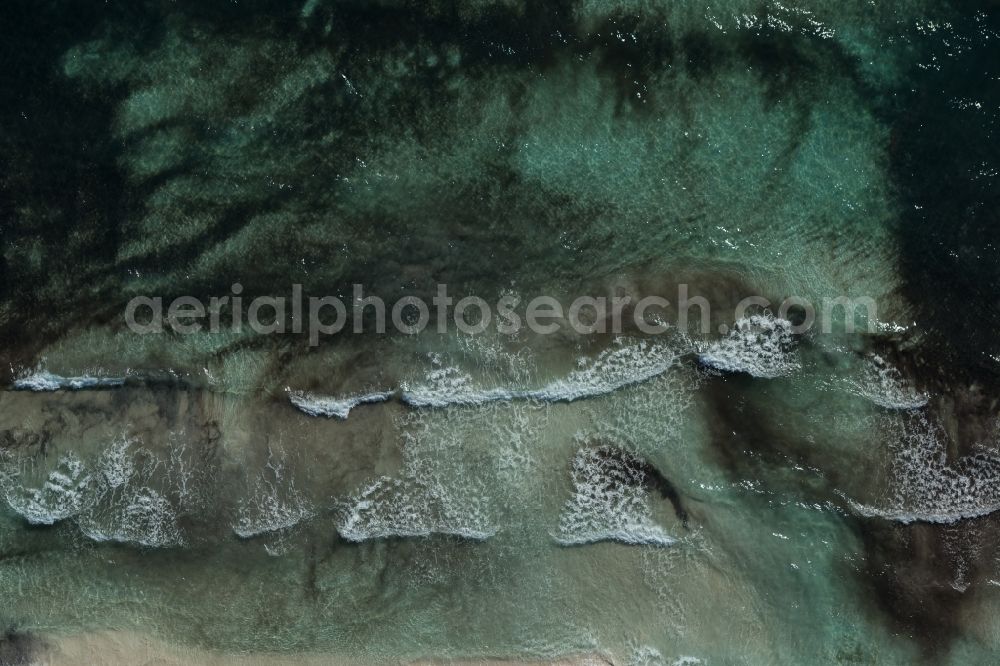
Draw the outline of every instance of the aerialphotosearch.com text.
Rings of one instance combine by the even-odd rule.
[[[688,284],[679,284],[675,302],[658,295],[648,295],[634,300],[628,296],[580,296],[567,303],[552,296],[540,295],[527,300],[514,293],[506,293],[492,304],[474,294],[456,299],[444,284],[439,284],[429,304],[421,296],[404,296],[388,304],[380,296],[366,294],[363,285],[354,284],[349,304],[335,296],[304,296],[301,284],[292,285],[291,296],[258,296],[252,299],[243,298],[243,285],[234,282],[228,295],[207,297],[179,296],[167,302],[160,296],[136,296],[128,302],[124,314],[127,327],[136,334],[242,331],[245,325],[258,334],[307,333],[310,346],[319,345],[321,338],[346,332],[386,334],[389,323],[399,334],[416,335],[430,328],[441,334],[455,329],[472,336],[494,327],[500,334],[515,335],[525,328],[536,334],[552,334],[567,325],[579,334],[620,334],[628,325],[649,336],[664,333],[673,328],[705,334],[711,333],[712,305],[705,297],[689,294]],[[735,304],[730,321],[738,322],[754,312],[768,311],[783,319],[795,319],[793,332],[802,333],[814,327],[819,312],[821,332],[827,333],[838,311],[847,330],[853,330],[856,313],[862,312],[869,328],[877,323],[875,300],[867,297],[825,297],[818,303],[791,295],[776,304],[759,295],[750,295]]]

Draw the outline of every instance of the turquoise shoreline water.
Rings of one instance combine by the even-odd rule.
[[[31,663],[68,636],[119,629],[221,654],[324,654],[353,663],[466,658],[536,659],[596,653],[617,664],[992,663],[998,652],[1000,460],[1000,227],[997,210],[1000,17],[994,3],[739,2],[260,2],[9,3],[0,149],[7,161],[0,212],[0,630],[0,663]],[[557,334],[337,334],[312,347],[306,335],[239,332],[137,335],[124,325],[125,304],[134,296],[226,295],[238,281],[246,298],[287,295],[292,285],[350,302],[352,283],[385,298],[430,297],[441,282],[456,296],[664,296],[673,301],[681,282],[714,305],[708,333],[582,335],[561,319]],[[878,319],[798,333],[771,311],[735,327],[734,304],[750,296],[874,299]]]

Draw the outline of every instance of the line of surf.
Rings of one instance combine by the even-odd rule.
[[[38,371],[15,380],[11,386],[14,391],[51,392],[61,390],[81,390],[115,388],[123,386],[125,382],[125,377],[113,377],[97,376],[86,374],[78,376],[66,377],[46,371]]]
[[[289,398],[293,405],[310,416],[322,416],[346,419],[353,408],[359,405],[383,402],[396,398],[405,405],[415,408],[442,408],[452,406],[478,406],[494,402],[525,401],[554,402],[569,402],[606,395],[629,386],[648,381],[662,374],[675,365],[680,357],[677,351],[668,347],[652,345],[643,341],[637,344],[624,346],[604,352],[591,361],[583,360],[580,368],[539,388],[518,389],[503,387],[480,387],[469,377],[456,368],[439,368],[428,374],[424,383],[414,385],[406,384],[395,390],[382,390],[339,397],[289,389]]]

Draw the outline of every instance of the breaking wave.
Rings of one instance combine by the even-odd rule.
[[[125,383],[125,379],[121,377],[110,377],[86,375],[71,377],[65,377],[46,371],[37,371],[31,374],[15,380],[11,386],[15,390],[42,392],[48,392],[60,390],[77,390],[121,387]]]
[[[898,410],[915,410],[926,406],[928,399],[927,395],[916,390],[907,382],[898,369],[891,365],[878,355],[871,355],[863,373],[863,379],[849,381],[848,390],[853,393],[887,409]]]
[[[427,384],[412,387],[404,386],[401,395],[403,402],[414,407],[443,407],[451,405],[479,405],[493,401],[534,400],[545,402],[568,402],[607,394],[624,387],[646,381],[665,372],[677,362],[679,355],[673,348],[663,345],[655,345],[642,340],[605,351],[593,359],[579,358],[577,369],[569,373],[565,378],[553,381],[537,389],[477,388],[471,379],[453,367],[436,370],[429,375]]]
[[[633,647],[625,663],[628,666],[667,666],[667,662],[660,651],[652,646],[643,645]],[[670,661],[670,666],[696,666],[704,663],[700,658],[689,656],[682,656]]]
[[[137,487],[126,486],[120,494],[116,492],[104,496],[95,509],[81,514],[77,519],[77,523],[84,534],[96,542],[111,541],[135,544],[155,548],[161,548],[182,545],[185,541],[177,520],[177,512],[171,501],[157,490],[144,486]]]
[[[337,527],[339,533],[347,540],[356,542],[393,537],[422,537],[434,534],[446,534],[473,540],[484,540],[496,534],[497,530],[490,522],[476,499],[460,501],[442,483],[432,480],[421,480],[411,475],[403,478],[379,477],[365,486],[349,500]]]
[[[339,398],[300,391],[289,391],[289,399],[298,409],[311,416],[335,417],[341,419],[346,419],[353,408],[361,404],[367,404],[388,401],[393,395],[392,391],[375,392]]]
[[[717,370],[732,373],[745,373],[757,378],[773,378],[788,375],[801,367],[794,353],[794,341],[791,322],[769,315],[754,315],[737,321],[725,339],[707,345],[698,355],[699,363]]]
[[[1,476],[4,496],[10,508],[30,523],[51,525],[64,520],[74,520],[84,535],[95,541],[114,541],[153,547],[164,547],[184,544],[184,539],[177,522],[177,509],[164,493],[148,485],[152,472],[161,463],[149,452],[136,446],[137,440],[122,436],[105,449],[91,468],[72,453],[62,457],[38,487],[31,486],[28,478],[34,475],[31,469],[6,469]]]
[[[358,405],[388,401],[398,394],[403,403],[415,408],[441,408],[451,406],[479,406],[493,402],[524,400],[544,402],[569,402],[607,394],[628,386],[647,381],[665,372],[677,363],[680,355],[671,347],[638,341],[605,351],[593,359],[583,357],[578,360],[578,367],[565,377],[533,389],[478,386],[471,376],[454,367],[437,368],[428,373],[422,382],[414,385],[405,382],[398,391],[389,390],[343,397],[329,396],[294,390],[288,390],[290,402],[309,416],[322,416],[346,419],[352,409]]]
[[[650,500],[649,480],[645,468],[648,464],[640,458],[610,446],[595,448],[583,448],[574,456],[572,472],[573,495],[566,503],[561,514],[558,529],[552,536],[560,545],[579,545],[605,541],[615,541],[627,544],[669,546],[677,540],[653,521]]]
[[[950,461],[947,450],[947,437],[942,428],[918,411],[903,416],[895,442],[891,445],[890,494],[879,506],[858,502],[845,496],[852,509],[863,516],[881,518],[906,524],[914,522],[947,523],[984,516],[1000,509],[1000,458],[994,450],[980,446],[976,452]]]
[[[50,525],[76,515],[82,510],[91,478],[82,462],[75,455],[69,454],[59,459],[55,469],[50,472],[44,482],[38,487],[25,487],[16,483],[16,477],[4,474],[3,493],[9,506],[31,524],[40,525]]]
[[[310,501],[296,487],[294,479],[289,476],[283,460],[269,451],[269,458],[264,470],[259,474],[248,493],[239,504],[236,519],[232,526],[234,533],[241,538],[246,539],[265,534],[287,530],[315,515],[315,511]]]

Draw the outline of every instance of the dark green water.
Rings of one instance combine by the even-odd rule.
[[[1000,648],[1000,523],[1000,199],[1000,9],[992,2],[550,2],[309,2],[8,2],[1,8],[0,151],[0,376],[0,610],[0,661],[29,661],[66,637],[114,628],[221,653],[328,653],[333,659],[383,663],[427,657],[541,659],[596,652],[619,664],[670,663],[687,656],[708,663],[993,663]],[[562,323],[557,335],[341,333],[312,348],[306,334],[217,333],[136,335],[122,318],[132,296],[226,296],[237,281],[246,296],[335,295],[350,303],[352,283],[387,299],[433,295],[437,284],[493,301],[505,294],[664,296],[674,301],[678,282],[719,305],[707,335],[583,335]],[[872,298],[878,326],[747,341],[717,331],[740,298]],[[55,377],[126,378],[95,390],[14,390]],[[381,391],[388,400],[355,406],[347,419],[308,415],[320,405]]]

